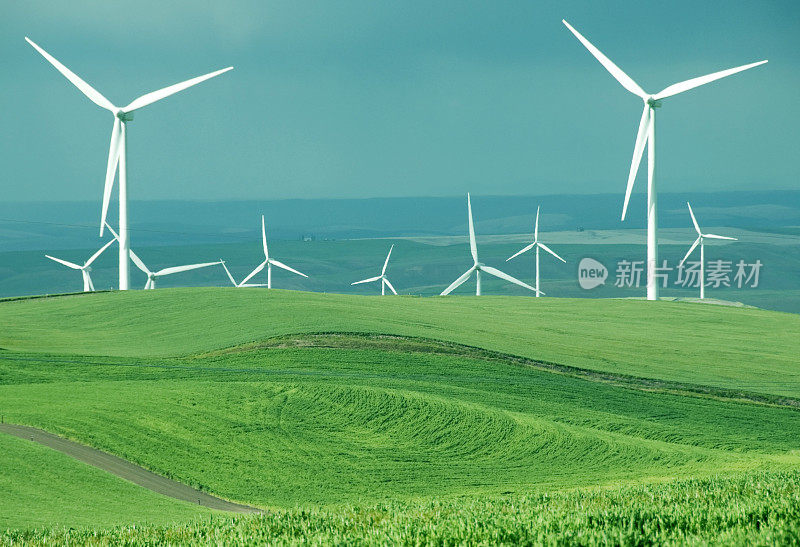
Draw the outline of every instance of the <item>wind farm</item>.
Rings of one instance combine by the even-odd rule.
[[[621,219],[625,220],[629,202],[645,147],[648,151],[647,222],[647,259],[646,263],[647,291],[647,300],[658,300],[658,285],[656,277],[656,271],[658,264],[658,229],[655,140],[655,127],[656,109],[661,107],[663,100],[743,71],[765,64],[767,60],[760,61],[698,77],[670,85],[656,94],[648,94],[632,79],[566,21],[562,20],[564,24],[586,48],[626,90],[642,99],[644,104],[635,143],[627,184]]]
[[[469,243],[470,251],[473,262],[473,266],[464,273],[446,288],[441,294],[441,296],[447,295],[464,283],[474,274],[476,279],[476,296],[481,296],[481,273],[485,272],[490,275],[503,280],[525,288],[534,292],[538,295],[541,294],[539,290],[495,268],[486,265],[480,262],[478,256],[477,243],[475,234],[470,197],[468,193],[467,197],[468,219]]]
[[[233,69],[229,67],[148,93],[139,97],[124,107],[117,107],[100,93],[26,36],[26,41],[89,99],[98,106],[107,110],[113,114],[114,118],[111,135],[103,196],[100,223],[100,234],[102,238],[106,223],[106,219],[115,177],[119,174],[118,190],[119,202],[119,234],[117,238],[119,245],[119,290],[129,290],[130,241],[128,225],[127,146],[127,124],[133,120],[135,111]]]
[[[317,4],[312,8],[274,3],[162,4],[39,6],[10,4],[3,22],[5,137],[0,153],[5,193],[0,214],[0,545],[662,545],[793,545],[800,536],[800,365],[800,194],[793,155],[797,23],[789,6],[730,5],[724,14],[681,0],[673,5],[568,6],[523,2],[446,6]],[[625,95],[575,51],[575,38],[643,107],[636,119]],[[622,163],[634,121],[639,123],[630,166]],[[637,74],[663,91],[650,94],[627,74]],[[701,93],[684,93],[739,73],[739,77]],[[659,119],[656,164],[656,112],[668,101],[671,115]],[[647,185],[635,184],[647,148]],[[620,65],[613,62],[577,29],[586,30]],[[122,107],[108,99],[124,93],[137,98]],[[128,141],[133,114],[147,117]],[[165,88],[176,74],[204,74]],[[110,144],[99,116],[113,116]],[[70,83],[43,70],[40,55]],[[88,102],[62,90],[76,86]],[[207,82],[170,102],[161,100]]]

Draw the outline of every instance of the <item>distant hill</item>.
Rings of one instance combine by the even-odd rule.
[[[465,227],[465,196],[404,198],[276,200],[272,201],[137,201],[130,204],[134,245],[141,246],[239,242],[249,240],[258,232],[259,216],[265,214],[271,239],[300,239],[304,234],[320,239],[446,235],[462,235]],[[483,235],[530,232],[537,205],[542,205],[542,223],[548,231],[626,229],[644,227],[645,195],[633,195],[628,221],[620,223],[622,194],[593,195],[499,196],[474,196],[474,210],[478,231]],[[689,221],[685,203],[689,199],[704,225],[766,229],[781,233],[800,233],[800,191],[763,192],[665,193],[660,195],[660,227],[687,227]],[[87,248],[96,243],[100,206],[93,202],[41,202],[37,203],[0,203],[0,251]]]

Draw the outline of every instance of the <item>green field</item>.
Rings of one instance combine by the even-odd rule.
[[[220,497],[275,511],[266,516],[209,521],[208,511],[156,495],[18,439],[0,439],[15,448],[0,457],[0,484],[18,484],[16,468],[26,462],[31,478],[0,509],[0,528],[26,529],[48,525],[105,528],[98,538],[185,542],[200,537],[330,541],[355,537],[370,541],[540,541],[556,536],[624,542],[726,538],[735,542],[797,538],[800,455],[800,316],[754,309],[674,302],[496,297],[388,298],[238,289],[166,289],[149,292],[107,293],[0,302],[0,409],[5,421],[36,426],[112,453]],[[104,506],[95,520],[51,499],[47,476],[65,477],[57,500],[80,495],[86,507]],[[85,541],[88,536],[57,529],[28,536],[9,531],[3,540]],[[124,507],[108,506],[102,496],[129,500]],[[707,518],[697,512],[707,504],[711,506]]]

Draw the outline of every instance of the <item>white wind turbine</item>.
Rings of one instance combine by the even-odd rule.
[[[385,260],[382,270],[381,275],[351,283],[353,285],[377,281],[380,280],[381,282],[381,294],[385,296],[385,287],[388,286],[394,295],[397,295],[397,292],[389,281],[385,274],[386,270],[393,248],[393,244],[392,244]]]
[[[695,217],[690,204],[687,202],[692,221],[698,236],[683,259],[681,260],[680,265],[682,266],[699,244],[700,248],[700,299],[704,299],[705,294],[704,289],[705,284],[704,273],[704,239],[706,238],[710,239],[731,240],[736,241],[736,238],[711,234],[703,234]]]
[[[535,276],[536,282],[535,287],[537,291],[537,298],[541,294],[539,290],[540,285],[539,264],[539,252],[540,248],[544,250],[563,262],[566,263],[564,259],[558,255],[547,246],[538,240],[539,214],[539,208],[537,205],[537,211],[535,223],[534,237],[534,241],[507,259],[506,261],[509,261],[535,247]]]
[[[265,284],[251,284],[237,283],[233,277],[231,273],[227,267],[225,262],[221,258],[219,263],[221,263],[230,280],[234,287],[238,288],[251,287],[262,287],[267,285]]]
[[[90,257],[82,266],[71,262],[48,255],[44,255],[48,258],[73,269],[80,270],[83,278],[83,292],[90,292],[95,290],[90,274],[91,270],[92,270],[91,265],[116,239],[112,239]]]
[[[157,278],[164,276],[207,267],[220,264],[220,262],[201,263],[197,264],[168,267],[154,272],[149,269],[133,250],[129,250],[129,254],[130,258],[134,263],[147,277],[147,281],[144,287],[145,290],[155,289],[155,283]],[[118,238],[117,234],[110,225],[105,224],[114,237]]]
[[[272,266],[274,265],[278,267],[307,278],[308,276],[286,265],[279,261],[269,257],[269,253],[268,248],[265,230],[265,224],[264,217],[262,214],[262,242],[265,259],[242,281],[240,286],[253,286],[246,284],[250,279],[264,269],[265,265],[267,268],[267,288],[271,288],[272,272]]]
[[[526,288],[539,294],[538,290],[523,282],[495,268],[490,267],[483,264],[479,261],[471,207],[470,196],[468,192],[468,219],[470,250],[474,262],[473,266],[464,273],[442,292],[441,295],[447,295],[462,284],[464,284],[474,271],[476,275],[476,296],[481,296],[481,272],[485,272],[493,276]]]
[[[764,64],[767,60],[760,61],[695,78],[671,85],[656,94],[648,94],[635,82],[566,21],[561,20],[566,26],[590,52],[623,87],[643,100],[644,106],[635,143],[634,151],[628,179],[621,220],[625,219],[630,196],[646,143],[648,148],[648,192],[647,215],[648,224],[647,235],[647,300],[658,300],[658,287],[655,275],[657,263],[657,200],[655,170],[655,109],[661,106],[661,100],[748,69]]]
[[[129,289],[129,258],[130,243],[128,225],[126,152],[127,148],[127,122],[132,121],[134,111],[228,71],[234,67],[229,67],[148,93],[136,99],[126,106],[121,108],[114,105],[110,101],[27,37],[24,39],[86,96],[97,105],[111,112],[114,116],[105,181],[100,228],[100,233],[102,237],[115,175],[119,167],[119,262],[119,290]]]

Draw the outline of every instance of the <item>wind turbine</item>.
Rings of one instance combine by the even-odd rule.
[[[44,255],[48,258],[73,269],[80,270],[83,278],[83,292],[90,292],[95,290],[90,274],[91,270],[91,264],[116,240],[112,239],[90,257],[82,266],[71,262],[48,255]]]
[[[197,264],[168,267],[154,272],[149,269],[133,250],[129,250],[129,254],[130,258],[134,263],[147,277],[147,281],[144,287],[145,290],[155,289],[155,283],[157,278],[162,276],[169,275],[220,264],[220,262],[201,263]],[[112,229],[110,225],[106,224],[109,230],[116,239],[119,235]]]
[[[234,67],[229,67],[154,91],[141,96],[124,107],[117,107],[91,86],[27,37],[26,41],[35,49],[64,76],[95,104],[111,112],[114,116],[105,181],[100,228],[100,235],[102,236],[106,220],[107,212],[116,172],[119,167],[119,277],[119,290],[129,289],[129,258],[130,243],[128,227],[126,148],[127,150],[127,123],[133,120],[133,113],[137,110],[230,70]]]
[[[680,265],[682,266],[699,244],[700,248],[700,299],[704,299],[704,288],[705,284],[704,275],[704,238],[726,240],[738,240],[735,238],[711,234],[705,234],[701,232],[699,225],[692,210],[691,205],[687,202],[692,221],[698,236],[683,259],[681,260]]]
[[[539,252],[540,248],[544,250],[563,262],[566,263],[564,259],[558,255],[543,243],[539,242],[538,238],[539,216],[540,209],[537,205],[537,211],[535,223],[534,237],[534,241],[507,259],[506,261],[509,261],[517,256],[522,254],[535,247],[535,257],[536,271],[535,273],[536,283],[535,287],[537,291],[536,297],[540,297],[540,293],[539,289],[540,285],[539,264]]]
[[[267,285],[265,284],[251,284],[237,283],[233,277],[231,273],[227,267],[225,262],[220,258],[220,262],[225,270],[230,280],[234,287],[238,288],[251,287],[262,287]]]
[[[288,266],[277,260],[270,258],[269,255],[265,229],[265,224],[264,217],[262,214],[262,242],[265,259],[242,281],[241,286],[250,286],[246,284],[250,279],[261,271],[266,266],[268,275],[267,284],[267,288],[271,288],[272,272],[272,267],[273,265],[307,278],[308,276]]]
[[[470,250],[474,262],[473,266],[469,269],[457,279],[441,293],[442,296],[450,294],[455,289],[465,282],[474,271],[476,275],[476,296],[481,296],[481,272],[485,272],[493,276],[526,288],[539,294],[539,290],[497,269],[485,265],[479,261],[475,236],[471,205],[470,196],[468,192],[468,216],[469,234]]]
[[[397,295],[397,292],[389,281],[385,274],[386,270],[393,248],[393,244],[392,244],[385,260],[382,270],[381,275],[352,283],[350,284],[353,285],[377,281],[380,280],[381,282],[381,294],[385,296],[385,287],[388,286],[394,295]]]
[[[655,275],[657,263],[657,199],[655,169],[655,109],[660,107],[662,100],[742,71],[767,63],[767,59],[757,62],[690,79],[670,86],[655,94],[648,94],[635,82],[566,21],[562,20],[564,24],[620,84],[630,92],[640,97],[645,102],[635,143],[634,151],[628,179],[622,214],[622,221],[625,217],[630,197],[646,143],[648,148],[648,192],[647,215],[648,224],[647,237],[647,300],[658,300],[658,287]]]

